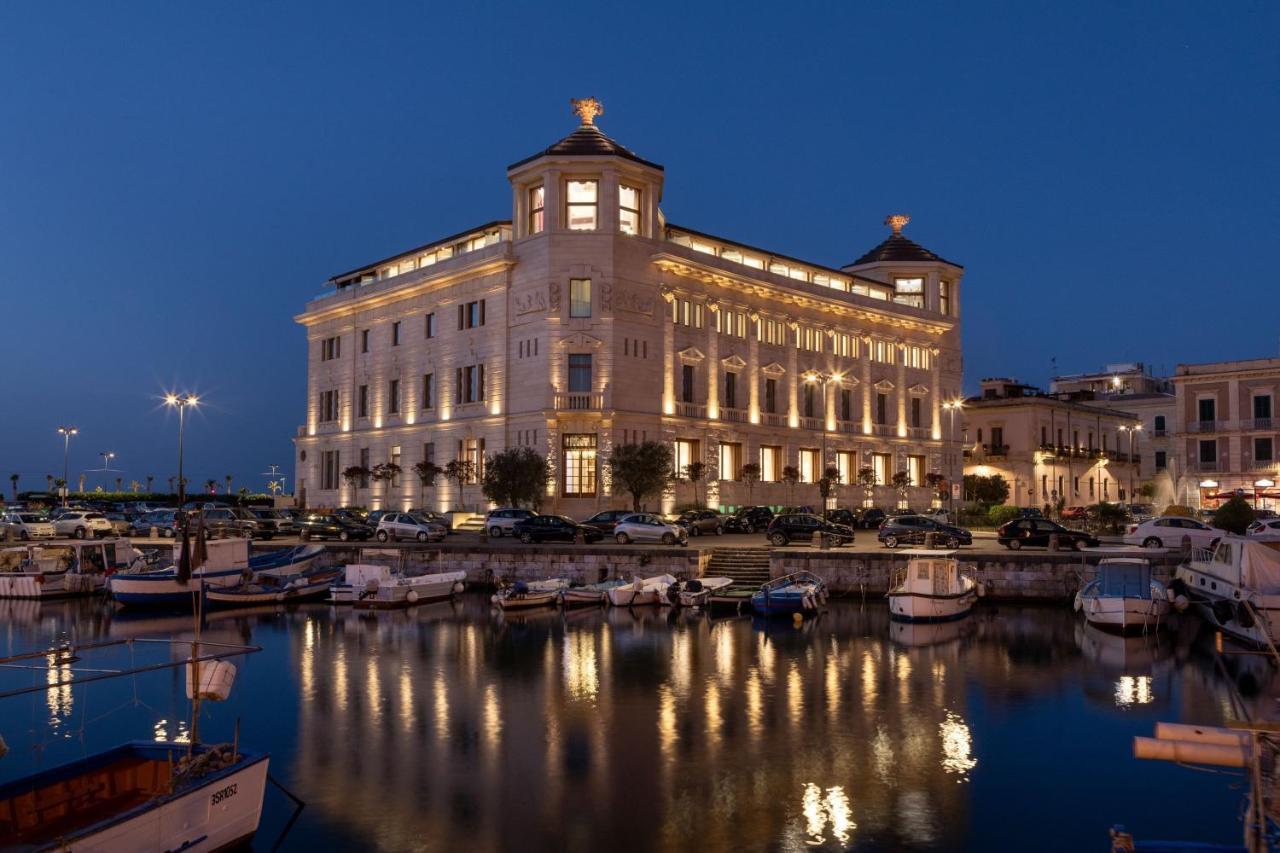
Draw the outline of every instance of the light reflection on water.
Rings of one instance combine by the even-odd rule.
[[[1189,778],[1131,758],[1128,742],[1158,719],[1218,723],[1228,690],[1191,629],[1159,639],[1110,637],[1086,628],[1065,608],[982,609],[965,623],[935,626],[892,625],[881,606],[840,603],[804,626],[656,611],[492,614],[480,595],[459,602],[385,613],[358,613],[317,606],[288,611],[210,616],[207,639],[261,644],[265,652],[244,660],[231,702],[208,704],[201,734],[224,738],[240,718],[242,743],[272,751],[272,770],[309,804],[284,849],[601,849],[904,849],[993,847],[1024,832],[1062,840],[1058,850],[1100,846],[1114,821],[1169,837],[1182,817],[1166,809],[1171,789],[1206,804],[1193,826],[1204,838],[1204,815],[1221,813],[1209,840],[1233,841],[1235,797],[1216,780]],[[14,753],[0,765],[0,781],[55,757],[80,709],[124,708],[86,731],[86,747],[134,736],[170,740],[188,737],[181,680],[132,680],[113,695],[100,686],[39,692],[36,718],[15,723],[28,707],[0,708],[0,728]],[[84,602],[6,610],[0,601],[6,653],[51,646],[70,631],[83,640],[184,631],[182,619],[128,619]],[[1258,707],[1269,711],[1272,676],[1263,658],[1233,661]],[[1108,805],[1085,820],[1063,804],[1094,788],[1093,801]],[[40,684],[58,680],[66,664],[51,654],[40,669]]]

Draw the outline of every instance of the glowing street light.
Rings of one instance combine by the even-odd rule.
[[[955,441],[955,415],[964,408],[964,398],[956,398],[949,401],[944,401],[941,406],[943,410],[948,412],[949,418],[949,441],[954,445]],[[955,457],[951,454],[948,469],[948,478],[952,483],[956,482],[955,473]],[[948,497],[952,509],[954,510],[954,498],[950,496],[955,493],[951,491]],[[954,447],[951,453],[954,454]]]
[[[58,426],[58,431],[64,438],[64,471],[62,492],[63,506],[67,506],[67,495],[69,491],[68,469],[69,442],[71,437],[78,434],[78,428],[70,425]]]
[[[822,443],[820,471],[814,473],[816,479],[824,477],[828,466],[827,455],[827,438],[829,411],[829,405],[827,401],[827,385],[832,382],[839,383],[843,378],[843,374],[839,373],[828,374],[811,371],[804,375],[804,381],[808,384],[821,383],[823,398]],[[824,502],[824,511],[829,508],[826,504],[831,502],[834,496],[830,494]]]
[[[170,393],[165,396],[165,404],[178,409],[179,417],[178,474],[178,484],[179,498],[178,505],[180,510],[185,501],[185,482],[183,474],[183,452],[185,411],[187,407],[196,407],[200,401],[197,396],[189,393],[181,395]]]

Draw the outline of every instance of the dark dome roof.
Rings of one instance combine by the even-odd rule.
[[[958,267],[962,266],[942,258],[899,233],[894,233],[848,266],[852,267],[881,262],[923,262],[942,263]]]
[[[515,168],[543,156],[619,156],[659,170],[664,168],[660,165],[647,161],[601,132],[595,125],[580,125],[570,134],[544,150],[510,165],[509,168]]]

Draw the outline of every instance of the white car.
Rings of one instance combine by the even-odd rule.
[[[53,524],[41,515],[33,513],[10,512],[4,516],[2,526],[6,528],[9,536],[23,540],[46,538],[53,538],[55,534]]]
[[[411,539],[420,542],[443,541],[447,533],[447,528],[437,522],[421,520],[407,513],[387,513],[379,519],[375,535],[378,541],[384,542]]]
[[[1247,530],[1247,534],[1251,537],[1257,538],[1266,541],[1280,541],[1280,519],[1272,518],[1258,520],[1252,523]]]
[[[500,538],[506,535],[512,535],[515,523],[538,515],[530,509],[504,508],[490,511],[485,518],[484,526],[490,538]]]
[[[1208,549],[1226,532],[1194,519],[1177,516],[1164,516],[1139,523],[1129,525],[1124,540],[1125,544],[1146,547],[1181,548],[1185,539],[1189,539],[1192,547]]]
[[[920,513],[924,517],[929,518],[941,524],[950,524],[950,511],[944,508],[931,508]]]
[[[614,528],[614,538],[620,544],[628,544],[632,542],[655,542],[669,545],[688,543],[688,531],[680,525],[666,522],[658,516],[650,513],[637,513],[622,518]]]
[[[56,519],[53,523],[55,534],[59,536],[72,536],[77,539],[94,538],[113,535],[113,526],[103,513],[98,512],[77,510],[65,513]]]

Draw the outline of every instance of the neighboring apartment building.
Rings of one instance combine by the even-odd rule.
[[[696,460],[707,464],[700,499],[724,509],[749,503],[783,504],[793,497],[780,481],[784,466],[796,466],[805,484],[816,483],[826,462],[842,471],[839,503],[861,503],[864,490],[852,484],[859,468],[870,467],[885,484],[900,470],[912,476],[912,505],[928,504],[925,479],[930,472],[959,474],[959,454],[944,432],[942,402],[959,396],[962,368],[959,327],[962,269],[901,235],[907,216],[890,217],[891,235],[851,264],[834,269],[668,223],[660,209],[665,171],[604,135],[593,123],[600,105],[589,99],[575,103],[582,125],[561,141],[508,167],[512,216],[332,277],[333,292],[310,301],[296,320],[307,328],[309,406],[297,439],[297,494],[310,505],[430,506],[443,510],[463,503],[447,481],[422,490],[410,467],[420,460],[470,459],[482,471],[486,454],[521,445],[546,454],[552,471],[545,508],[579,517],[630,500],[613,487],[605,461],[614,446],[653,439],[671,444],[677,470]],[[343,479],[344,468],[395,461],[404,472],[390,484]],[[692,501],[694,488],[683,483],[663,498],[663,507]],[[761,465],[761,483],[744,482],[741,467],[750,461]],[[817,487],[796,487],[795,502],[818,503]],[[881,485],[874,501],[890,506],[897,493]],[[481,503],[478,486],[465,489],[467,506]]]
[[[1010,484],[1010,504],[1029,507],[1055,506],[1060,498],[1066,506],[1127,500],[1140,483],[1138,461],[1142,455],[1136,445],[1132,454],[1129,445],[1132,427],[1141,423],[1135,414],[1079,401],[1069,394],[1051,395],[1009,378],[983,379],[980,396],[965,401],[965,473],[986,476],[999,474]]]
[[[1275,483],[1280,476],[1277,464],[1277,435],[1280,425],[1275,413],[1277,393],[1280,388],[1280,357],[1177,366],[1173,380],[1177,397],[1174,477],[1180,501],[1195,506],[1215,506],[1227,495],[1240,491],[1252,500],[1256,493],[1260,504],[1275,505]]]

